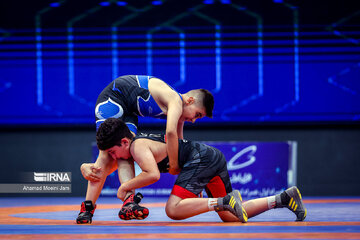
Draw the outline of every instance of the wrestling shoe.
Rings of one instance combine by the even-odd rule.
[[[306,218],[307,212],[306,208],[304,206],[300,192],[296,186],[292,186],[294,187],[289,188],[282,193],[276,196],[277,207],[286,207],[290,210],[295,214],[297,218],[296,221],[302,221]]]
[[[233,191],[222,198],[218,198],[218,205],[214,206],[214,208],[216,212],[223,211],[229,211],[235,215],[241,222],[246,223],[248,219],[248,218],[247,214],[245,210],[242,206],[242,200],[240,192],[237,190]]]
[[[149,209],[145,207],[138,205],[143,197],[144,196],[140,193],[135,194],[131,194],[124,202],[122,207],[118,214],[120,219],[124,220],[128,220],[135,219],[140,220],[144,219],[148,216],[149,212]]]
[[[96,208],[96,204],[95,207],[92,202],[93,201],[88,200],[83,202],[82,202],[81,206],[81,210],[76,220],[77,224],[81,224],[92,223],[92,219],[94,212]]]

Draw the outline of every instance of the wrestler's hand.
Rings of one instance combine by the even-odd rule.
[[[125,184],[122,185],[118,188],[117,197],[123,201],[124,201],[127,196],[126,196],[128,192],[129,191],[123,188],[125,187],[121,187]]]
[[[95,163],[85,163],[81,165],[80,169],[82,174],[85,179],[89,181],[96,182],[100,181],[101,177],[100,178],[101,167],[97,167],[93,164]]]
[[[169,172],[170,174],[175,175],[179,174],[181,170],[178,166],[174,167],[171,167],[170,165]]]

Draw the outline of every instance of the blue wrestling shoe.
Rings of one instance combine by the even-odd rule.
[[[229,211],[237,217],[241,222],[246,223],[248,219],[248,218],[247,214],[245,210],[242,206],[242,200],[240,192],[237,190],[233,191],[222,198],[218,198],[218,205],[214,206],[214,208],[216,212],[223,211]]]

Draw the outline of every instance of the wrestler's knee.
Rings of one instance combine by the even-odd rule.
[[[183,214],[179,211],[178,210],[176,206],[177,204],[173,202],[169,201],[171,202],[167,202],[165,209],[165,211],[168,217],[174,220],[182,220],[186,218],[182,216]]]
[[[168,217],[174,220],[180,220],[185,219],[180,216],[179,215],[178,211],[176,211],[176,207],[168,207],[168,205],[165,209],[166,213]]]

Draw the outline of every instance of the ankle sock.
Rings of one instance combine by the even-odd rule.
[[[218,205],[218,199],[216,198],[209,198],[208,201],[208,207],[210,211],[213,211],[214,210],[214,206]]]
[[[268,209],[272,209],[275,208],[276,204],[276,196],[269,196],[271,197],[267,197]]]

